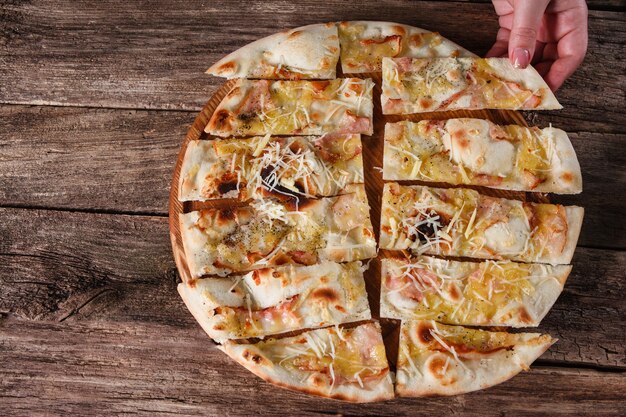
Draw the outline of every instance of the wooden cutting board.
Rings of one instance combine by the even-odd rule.
[[[498,124],[515,124],[528,126],[521,113],[515,111],[493,110],[459,111],[440,112],[406,115],[383,115],[380,102],[381,86],[381,73],[370,74],[359,74],[359,78],[371,78],[376,82],[373,93],[374,107],[374,132],[372,136],[362,136],[365,186],[370,206],[371,219],[378,242],[382,191],[384,184],[381,171],[383,158],[383,139],[384,127],[387,122],[396,122],[402,120],[417,121],[427,119],[445,119],[463,117],[469,117],[487,119]],[[218,139],[205,133],[204,129],[218,105],[235,83],[235,79],[224,83],[213,95],[196,118],[189,130],[182,144],[175,167],[171,187],[169,202],[169,222],[170,234],[175,261],[182,280],[187,282],[191,277],[185,255],[179,223],[179,216],[184,213],[204,208],[223,207],[234,204],[241,205],[238,201],[224,200],[201,202],[180,202],[178,198],[180,173],[188,142],[196,140]],[[378,319],[380,292],[380,259],[385,256],[385,251],[380,251],[378,257],[370,262],[370,266],[364,275],[372,316]],[[396,361],[399,329],[399,321],[382,318],[381,323],[389,362],[393,370]],[[482,187],[470,187],[489,195],[535,202],[549,202],[546,194],[495,190]],[[403,184],[424,184],[443,187],[451,187],[442,183],[426,183],[415,181],[404,181]],[[249,378],[257,378],[251,374]]]

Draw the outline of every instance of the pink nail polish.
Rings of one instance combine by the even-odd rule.
[[[529,65],[530,61],[530,55],[529,50],[522,48],[515,48],[512,55],[513,60],[513,64],[515,68],[525,68]]]

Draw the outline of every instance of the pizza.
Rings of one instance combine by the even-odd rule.
[[[313,199],[290,199],[284,202],[269,199],[256,201],[250,205],[239,207],[216,208],[193,211],[180,216],[180,228],[188,264],[193,279],[206,275],[223,275],[291,263],[303,265],[312,265],[322,261],[348,262],[373,258],[376,254],[376,244],[369,214],[369,207],[363,185],[354,186],[353,192],[336,197]]]
[[[180,201],[201,201],[226,198],[238,198],[243,201],[252,198],[256,199],[271,196],[282,197],[288,195],[301,196],[310,198],[339,195],[343,193],[347,185],[363,183],[363,169],[361,140],[359,135],[343,135],[327,134],[320,137],[272,137],[268,136],[243,139],[200,140],[188,143],[181,169],[178,197]]]
[[[420,254],[459,256],[483,259],[505,259],[523,262],[534,262],[554,264],[569,264],[572,258],[582,223],[583,211],[582,207],[531,203],[483,195],[474,190],[459,188],[446,189],[423,186],[402,186],[396,183],[386,183],[383,191],[381,212],[380,245],[381,249],[408,250]]]
[[[326,133],[371,135],[373,131],[373,109],[372,96],[373,82],[369,79],[346,78],[320,81],[280,81],[239,79],[221,103],[217,107],[205,129],[206,133],[220,137],[274,135],[321,135]]]
[[[286,388],[321,396],[355,402],[368,402],[386,400],[394,397],[392,379],[387,360],[380,327],[377,323],[368,323],[350,328],[332,327],[305,332],[297,336],[278,339],[268,339],[254,344],[229,341],[218,347],[222,351],[256,375],[267,381]]]
[[[416,180],[432,182],[443,182],[456,185],[477,185],[500,189],[571,194],[582,192],[582,175],[576,154],[566,133],[551,126],[543,129],[525,127],[516,125],[500,126],[483,119],[462,118],[462,119],[407,121],[385,124],[383,178],[387,180]]]
[[[391,258],[382,260],[380,311],[381,317],[408,320],[436,320],[442,323],[475,326],[500,326],[523,327],[538,326],[560,294],[571,269],[570,265],[559,265],[555,266],[504,261],[465,262],[423,256],[412,258]]]
[[[456,395],[482,389],[504,382],[523,370],[528,370],[532,362],[547,350],[556,340],[547,335],[535,333],[518,333],[496,332],[441,324],[434,321],[422,320],[402,321],[395,389],[397,395],[404,397],[444,395]]]
[[[178,285],[178,291],[188,308],[210,337],[219,342],[226,340],[268,336],[295,330],[317,328],[349,322],[369,320],[371,316],[363,276],[363,267],[359,261],[341,264],[327,261],[311,266],[284,265],[279,267],[259,269],[243,275],[218,278],[199,279]]]
[[[251,43],[226,56],[210,67],[206,72],[212,75],[229,78],[293,79],[334,79],[336,75],[336,68],[339,57],[339,47],[337,27],[334,23],[325,23],[306,26],[274,34]]]
[[[582,207],[519,201],[523,192],[537,201],[542,193],[576,194],[582,191],[581,169],[568,135],[560,129],[497,124],[481,118],[452,118],[452,114],[421,115],[427,112],[482,109],[541,110],[562,108],[534,68],[516,69],[506,59],[478,57],[435,32],[396,23],[355,21],[309,25],[272,35],[240,48],[211,66],[207,73],[229,79],[195,121],[177,165],[170,203],[170,226],[175,257],[182,279],[177,290],[194,317],[222,352],[271,384],[316,395],[356,402],[382,401],[398,396],[454,395],[485,388],[504,381],[530,366],[555,340],[539,333],[506,333],[505,328],[538,327],[564,289],[582,222]],[[371,218],[368,197],[381,200],[380,221]],[[372,220],[379,228],[380,268],[368,268],[369,260],[379,255]],[[383,188],[373,172],[383,145]],[[476,112],[487,119],[515,119],[507,112]],[[380,288],[379,308],[369,304],[369,288]],[[451,189],[399,183],[393,181],[417,181]]]
[[[384,58],[382,66],[383,79],[381,101],[384,114],[403,114],[465,109],[548,110],[562,108],[548,86],[535,69],[530,66],[524,69],[515,68],[507,58],[405,58]]]
[[[380,72],[382,68],[382,57],[415,57],[419,58],[442,57],[454,57],[461,56],[470,57],[475,55],[437,33],[414,27],[397,23],[368,21],[346,21],[338,23],[338,30],[341,49],[340,55],[342,70],[345,74],[353,73]]]

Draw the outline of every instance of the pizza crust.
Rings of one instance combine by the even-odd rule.
[[[316,199],[288,198],[283,202],[268,199],[254,201],[251,206],[193,211],[179,216],[182,240],[192,279],[208,275],[224,275],[286,264],[299,264],[310,265],[321,261],[348,262],[376,257],[376,243],[369,214],[369,207],[363,184],[353,184],[341,196]]]
[[[384,58],[382,66],[383,70],[383,79],[381,101],[384,114],[405,114],[452,110],[497,109],[522,110],[546,110],[563,108],[541,76],[530,66],[524,69],[515,68],[507,58],[445,58],[427,59],[406,57],[404,58]]]
[[[388,400],[394,397],[391,377],[386,359],[382,357],[375,358],[369,357],[368,361],[375,361],[377,366],[382,367],[380,376],[371,380],[362,380],[362,385],[355,381],[333,383],[333,379],[329,374],[312,371],[289,369],[284,366],[280,358],[288,357],[289,348],[302,350],[301,346],[306,337],[311,337],[317,341],[323,341],[307,354],[329,359],[334,364],[336,360],[343,360],[338,355],[336,359],[331,358],[328,339],[334,339],[333,346],[343,342],[337,337],[335,328],[327,328],[304,333],[298,336],[275,340],[271,339],[257,344],[241,344],[229,342],[217,347],[251,372],[268,382],[281,387],[323,397],[338,399],[353,402],[370,402]],[[384,347],[379,325],[375,323],[367,323],[351,329],[340,330],[343,334],[342,338],[352,344],[355,333],[359,333],[358,337],[366,333],[375,339],[359,343],[358,349],[374,349],[384,354]],[[334,372],[336,380],[340,378],[339,372]],[[352,361],[364,360],[356,357]],[[341,369],[338,363],[334,368]],[[304,348],[309,350],[305,342]],[[363,365],[368,366],[364,361]]]
[[[547,335],[532,333],[511,334],[500,332],[490,332],[454,326],[448,326],[429,321],[409,321],[402,324],[396,385],[395,390],[397,395],[401,397],[443,396],[456,395],[487,388],[508,380],[523,370],[528,370],[532,362],[544,353],[556,340]],[[444,335],[449,332],[469,338],[477,337],[487,341],[488,346],[499,346],[492,352],[471,349],[468,353],[452,344],[449,337]],[[417,339],[421,337],[429,338],[428,343]],[[434,337],[428,329],[434,329]],[[444,341],[446,348],[438,340]]]
[[[373,21],[346,21],[338,23],[339,35],[341,50],[341,62],[343,74],[373,72],[381,72],[382,57],[414,57],[418,58],[464,56],[469,57],[475,55],[437,33],[411,26],[391,22]]]
[[[550,127],[542,129],[524,127],[515,125],[501,126],[484,119],[459,118],[444,120],[423,120],[419,122],[404,121],[385,124],[384,145],[383,176],[384,180],[418,180],[428,182],[444,182],[456,185],[474,185],[507,190],[541,192],[553,192],[561,194],[574,194],[582,192],[582,179],[580,167],[570,140],[564,131]]]
[[[298,266],[290,265],[253,271],[242,276],[232,276],[225,278],[206,278],[178,284],[178,291],[188,308],[208,335],[216,341],[221,343],[229,339],[236,339],[267,336],[302,329],[312,329],[349,322],[371,319],[361,262],[341,264],[330,262],[323,262],[313,266]]]
[[[457,256],[485,259],[508,259],[513,261],[558,264],[570,264],[582,223],[583,209],[575,206],[566,207],[550,204],[523,203],[518,200],[491,197],[483,195],[474,190],[459,188],[446,189],[421,186],[402,186],[396,183],[386,183],[383,191],[381,217],[380,248],[398,250],[408,249],[417,254]],[[531,218],[537,216],[536,225],[531,227]]]
[[[281,192],[287,191],[305,197],[323,197],[344,194],[348,184],[363,183],[362,143],[359,135],[344,135],[328,134],[323,136],[269,137],[255,137],[243,139],[225,139],[189,141],[181,168],[178,201],[203,201],[227,198],[236,198],[245,201],[251,198],[281,197]]]
[[[235,78],[297,79],[334,79],[336,75],[336,68],[339,57],[339,45],[337,29],[335,23],[325,23],[300,27],[271,35],[246,45],[226,56],[210,67],[206,73],[230,79]]]
[[[326,133],[345,134],[362,134],[371,135],[373,131],[373,111],[372,92],[374,84],[371,79],[343,78],[326,81],[279,81],[238,79],[234,86],[215,110],[205,129],[206,133],[221,137],[235,136],[240,137],[260,135],[322,135]]]
[[[551,266],[540,264],[524,264],[506,261],[461,262],[421,256],[409,259],[393,258],[382,259],[380,310],[381,317],[406,320],[426,319],[454,325],[487,326],[536,327],[546,315],[560,294],[571,269],[570,265]]]

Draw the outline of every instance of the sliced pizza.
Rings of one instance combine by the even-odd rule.
[[[282,196],[289,194],[312,198],[342,194],[347,185],[352,184],[363,183],[363,169],[361,140],[359,135],[342,135],[328,134],[321,137],[256,137],[245,139],[231,139],[192,141],[188,143],[181,169],[179,188],[179,200],[186,201],[197,200],[201,201],[224,198],[239,198],[244,201],[250,198],[261,198],[265,196]]]
[[[383,259],[382,266],[381,299],[380,310],[381,317],[400,319],[417,319],[436,320],[442,323],[475,326],[504,326],[519,327],[538,326],[560,294],[571,269],[569,265],[552,266],[543,264],[530,264],[505,261],[463,262],[420,256],[412,259],[401,258]]]
[[[236,339],[268,336],[295,330],[316,328],[356,321],[371,319],[361,262],[342,263],[324,262],[312,266],[299,266],[289,265],[252,271],[244,275],[221,278],[205,278],[179,284],[178,290],[188,308],[210,337],[219,342],[229,339]]]
[[[492,188],[523,191],[548,192],[563,194],[573,194],[582,192],[582,175],[576,154],[568,137],[564,131],[550,127],[542,129],[514,125],[500,126],[487,120],[464,118],[444,120],[423,120],[417,123],[405,121],[385,125],[383,176],[384,180],[415,180],[455,184],[488,186]]]
[[[406,25],[388,22],[368,21],[346,21],[338,23],[340,46],[341,44],[341,63],[343,73],[347,74],[352,73],[381,72],[382,57],[413,57],[417,58],[471,56],[475,55],[437,33]]]
[[[532,110],[561,109],[561,106],[548,86],[535,69],[530,66],[524,69],[514,67],[507,58],[434,58],[430,59],[412,58],[383,58],[383,80],[381,100],[384,114],[404,114],[464,109],[491,109]]]
[[[372,117],[373,113],[372,92],[374,83],[369,79],[346,78],[324,81],[279,81],[239,79],[231,90],[217,107],[205,129],[207,133],[222,137],[239,136],[250,136],[271,134],[282,135],[320,135],[333,132],[339,134],[364,134],[371,135],[373,131]]]
[[[547,335],[535,333],[517,333],[495,332],[441,324],[434,321],[402,321],[396,379],[396,394],[402,397],[416,397],[440,395],[444,396],[461,394],[490,387],[508,380],[523,370],[528,370],[531,364],[549,348],[556,340]]]
[[[336,68],[339,56],[339,46],[337,29],[334,23],[316,24],[297,28],[274,34],[246,45],[223,58],[208,69],[207,73],[217,76],[230,78],[293,79],[334,79],[336,75]]]
[[[582,207],[531,203],[483,195],[474,190],[458,188],[446,189],[421,186],[401,186],[396,183],[386,183],[382,198],[380,245],[382,249],[402,250],[409,249],[416,253],[469,257],[487,259],[507,259],[517,261],[556,264],[570,264],[580,231],[584,211]]]
[[[369,207],[363,185],[353,186],[353,192],[336,197],[316,199],[292,198],[283,202],[271,199],[257,200],[245,207],[216,208],[194,211],[180,216],[180,229],[187,261],[192,278],[197,278],[204,275],[223,275],[235,272],[242,272],[289,263],[305,265],[310,265],[326,260],[338,262],[347,262],[371,258],[376,255],[376,243],[369,214]]]
[[[356,327],[344,329],[333,327],[305,332],[298,336],[279,339],[269,339],[254,344],[240,343],[230,341],[217,347],[253,373],[266,381],[285,388],[320,396],[354,402],[369,402],[386,400],[394,397],[392,381],[380,328],[379,323],[366,323]]]

